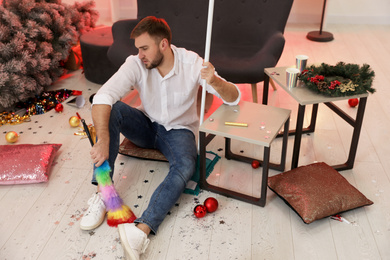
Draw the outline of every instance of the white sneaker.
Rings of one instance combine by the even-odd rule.
[[[139,260],[140,254],[144,253],[150,241],[147,236],[143,231],[136,227],[135,223],[127,223],[118,225],[119,235],[121,240],[122,246],[125,252],[127,260]]]
[[[80,228],[83,230],[91,230],[96,228],[101,225],[105,218],[106,212],[106,208],[100,193],[95,193],[88,201],[89,207],[85,214],[82,218],[80,222]]]

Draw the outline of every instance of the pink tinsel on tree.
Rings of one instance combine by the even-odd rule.
[[[98,17],[98,12],[91,9],[95,6],[94,1],[73,4],[73,6],[62,4],[60,0],[3,0],[0,10],[0,108],[9,108],[18,102],[22,102],[41,93],[64,73],[64,68],[59,64],[68,57],[71,47],[78,42],[80,35],[94,27]]]

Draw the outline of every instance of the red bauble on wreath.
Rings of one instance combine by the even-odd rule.
[[[348,103],[350,107],[356,107],[358,105],[359,101],[357,98],[352,98],[354,99],[350,99],[349,98]]]
[[[203,205],[198,204],[200,205],[195,206],[194,211],[194,215],[198,218],[202,218],[206,215],[207,211],[206,207]]]
[[[211,197],[210,197],[205,200],[204,205],[206,208],[208,213],[211,213],[217,210],[218,206],[218,202],[215,198]]]

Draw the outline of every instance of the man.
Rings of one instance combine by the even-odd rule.
[[[91,150],[91,157],[96,167],[100,166],[106,159],[114,172],[114,163],[118,153],[120,138],[120,133],[137,145],[144,148],[151,148],[160,150],[168,160],[170,166],[168,174],[152,195],[149,205],[142,215],[131,224],[123,224],[118,226],[121,241],[127,257],[131,259],[139,259],[139,255],[144,252],[149,242],[148,233],[156,234],[158,228],[162,221],[181,195],[195,170],[197,155],[197,147],[194,134],[198,131],[199,120],[196,105],[198,89],[202,79],[206,79],[207,85],[207,91],[221,98],[227,105],[235,105],[239,102],[241,94],[235,85],[227,82],[216,74],[213,66],[210,62],[205,62],[195,53],[171,45],[171,31],[165,20],[154,17],[146,17],[135,27],[131,34],[131,38],[135,40],[135,45],[139,52],[137,56],[129,56],[116,74],[111,77],[101,88],[94,97],[92,111],[92,116],[98,140]],[[103,222],[105,214],[105,208],[98,193],[89,202],[91,206],[81,222],[81,228],[87,230],[95,228]],[[133,86],[138,90],[142,105],[139,109],[133,108],[119,101]],[[94,177],[92,183],[96,184]]]

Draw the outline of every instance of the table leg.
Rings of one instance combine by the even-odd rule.
[[[365,110],[367,99],[367,97],[363,97],[365,98],[360,98],[360,100],[357,113],[352,140],[348,161],[348,164],[350,164],[352,169],[354,162],[355,158],[359,139]]]
[[[262,178],[261,191],[261,195],[258,205],[264,207],[266,203],[267,187],[268,178],[269,170],[269,165],[270,151],[270,147],[264,147],[264,158],[262,168]]]
[[[305,105],[300,105],[299,103],[298,112],[296,126],[294,142],[293,150],[292,163],[291,169],[297,168],[298,166],[299,155],[301,142],[302,133],[303,123],[305,111]]]
[[[339,171],[351,169],[353,168],[357,150],[363,119],[367,100],[367,96],[359,99],[359,104],[357,114],[355,120],[351,117],[334,104],[330,102],[325,104],[331,109],[338,115],[353,127],[353,132],[348,158],[346,162],[342,164],[331,166],[335,169]]]
[[[289,132],[289,128],[290,118],[289,116],[284,125],[283,136],[282,146],[281,161],[281,166],[282,166],[280,170],[284,172],[286,159],[287,149],[288,140]]]
[[[306,127],[303,127],[302,125],[302,134],[311,133],[313,133],[315,130],[316,121],[318,112],[318,104],[313,104],[312,112],[311,117],[310,125]],[[289,130],[288,135],[291,136],[295,135],[296,133],[296,129],[291,129],[293,130]],[[278,138],[283,136],[284,132],[277,135]]]
[[[256,83],[252,83],[251,85],[252,93],[253,103],[258,103],[257,92],[257,85]]]
[[[262,104],[267,105],[268,101],[269,84],[270,77],[269,79],[269,77],[266,73],[265,76],[263,86],[263,91]]]
[[[319,104],[313,104],[311,117],[311,121],[309,126],[308,126],[306,131],[307,133],[311,133],[315,131],[316,119],[317,119],[318,109]]]
[[[367,97],[363,97],[365,98],[360,98],[357,114],[355,122],[353,134],[348,159],[346,163],[348,167],[353,168],[357,150],[360,134],[363,121],[364,114],[367,100]]]
[[[206,136],[205,132],[199,132],[199,164],[200,181],[199,182],[200,188],[205,189],[207,185],[206,172]]]

